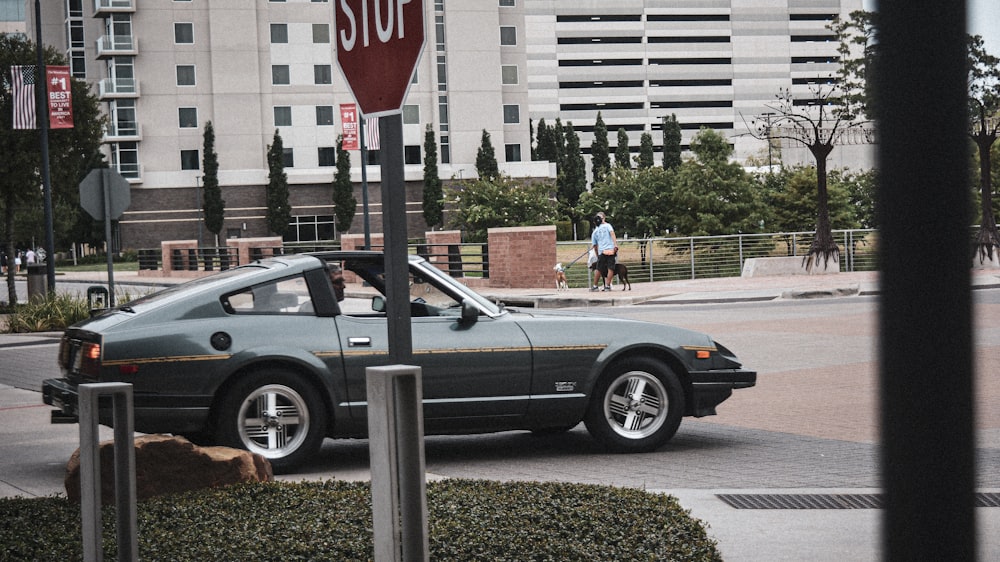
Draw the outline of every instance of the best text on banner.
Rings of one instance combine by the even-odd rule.
[[[73,119],[71,85],[69,66],[46,66],[46,74],[50,124],[50,128],[55,129],[73,128]]]

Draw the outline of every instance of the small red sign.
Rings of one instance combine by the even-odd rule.
[[[335,3],[334,23],[338,64],[364,116],[373,116],[398,113],[401,109],[424,46],[424,13],[422,0],[340,0]]]
[[[69,66],[46,66],[46,73],[49,113],[49,125],[51,129],[73,128],[73,119],[71,85]]]
[[[340,110],[343,135],[342,142],[342,150],[360,150],[358,123],[359,123],[356,105],[352,103],[350,104],[340,104]]]

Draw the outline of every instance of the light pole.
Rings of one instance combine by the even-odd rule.
[[[197,239],[197,247],[202,247],[203,213],[203,205],[201,199],[201,184],[200,186],[201,175],[196,174],[195,177],[196,182],[195,193],[195,201],[197,217],[196,221],[197,223],[197,230],[198,234]]]
[[[766,134],[768,149],[768,163],[769,173],[773,173],[772,152],[771,123],[771,117],[777,114],[774,112],[764,112],[762,115],[765,117],[767,129]]]

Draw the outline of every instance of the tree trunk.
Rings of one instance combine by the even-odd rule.
[[[812,272],[813,268],[820,267],[825,270],[831,267],[839,268],[839,249],[832,236],[832,229],[829,214],[827,159],[833,148],[832,144],[815,143],[809,147],[816,161],[817,171],[817,217],[816,234],[804,259],[804,264],[807,271]]]
[[[991,159],[990,148],[995,141],[995,137],[982,131],[973,138],[979,150],[980,163],[981,217],[980,228],[973,245],[974,259],[978,259],[980,265],[987,261],[992,261],[994,250],[1000,247],[1000,235],[993,212],[991,178],[990,174],[991,168]]]

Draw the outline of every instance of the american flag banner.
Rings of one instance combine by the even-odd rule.
[[[13,129],[37,129],[36,116],[35,83],[36,65],[13,65],[11,68],[12,80]]]
[[[368,150],[379,150],[380,146],[379,141],[379,117],[371,117],[365,119],[365,145]]]

